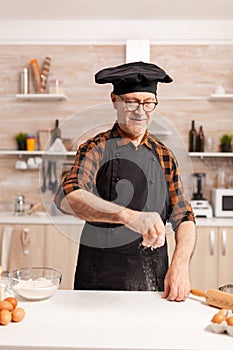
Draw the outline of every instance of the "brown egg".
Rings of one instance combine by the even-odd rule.
[[[231,316],[227,318],[226,321],[229,326],[233,326],[233,316]]]
[[[213,317],[211,321],[214,323],[218,323],[219,324],[226,320],[226,317],[223,312],[219,311],[221,312],[216,313]]]
[[[25,316],[25,310],[22,308],[15,308],[12,313],[12,321],[17,322],[21,321]]]
[[[222,313],[226,316],[227,313],[227,309],[222,309],[218,312],[221,313]]]
[[[11,312],[8,310],[1,310],[0,313],[0,324],[2,325],[6,325],[11,322]]]
[[[4,301],[7,301],[11,303],[13,307],[13,309],[15,309],[18,303],[17,299],[13,297],[7,297],[9,298],[5,298]]]
[[[12,311],[13,309],[13,305],[8,301],[3,300],[5,301],[0,301],[0,310],[5,310]]]

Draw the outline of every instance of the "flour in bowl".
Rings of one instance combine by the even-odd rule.
[[[58,285],[53,284],[53,282],[43,277],[41,277],[35,280],[30,279],[28,280],[22,280],[20,281],[16,284],[14,286],[15,291],[22,297],[26,299],[32,300],[36,300],[43,299],[50,297],[55,291],[58,287]]]

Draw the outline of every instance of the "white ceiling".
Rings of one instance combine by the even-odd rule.
[[[132,1],[128,0],[68,0],[39,0],[38,2],[31,0],[0,0],[0,21],[23,20],[21,21],[38,20],[70,20],[74,21],[83,20],[233,20],[233,0],[140,0],[136,0]]]

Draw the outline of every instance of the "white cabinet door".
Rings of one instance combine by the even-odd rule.
[[[233,227],[220,227],[218,230],[218,248],[219,264],[218,262],[219,273],[218,286],[225,284],[233,283]]]
[[[78,243],[79,241],[82,229],[82,225],[59,225],[59,227],[52,225],[46,225],[45,230],[45,262],[46,266],[53,267],[61,270],[62,274],[62,280],[60,288],[63,289],[72,289],[77,260],[79,245]],[[75,242],[66,236],[66,232],[69,232],[69,236],[75,238]]]
[[[209,290],[211,288],[218,288],[218,235],[217,228],[211,227],[197,227],[197,244],[190,265],[190,269],[191,287],[201,289],[205,291]]]

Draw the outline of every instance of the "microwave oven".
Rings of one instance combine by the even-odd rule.
[[[226,189],[224,188],[216,188],[212,189],[212,203],[215,217],[232,217],[233,219],[233,188]]]

